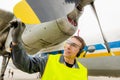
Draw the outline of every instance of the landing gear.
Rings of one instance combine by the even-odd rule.
[[[11,55],[9,52],[5,52],[5,55],[1,55],[3,56],[2,66],[1,69],[0,80],[4,80],[4,75],[5,71],[10,59]]]

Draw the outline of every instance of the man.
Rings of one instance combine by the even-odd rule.
[[[28,56],[25,50],[22,46],[21,41],[21,36],[23,31],[25,27],[25,26],[21,21],[15,20],[11,22],[12,27],[13,25],[12,36],[12,41],[11,45],[12,51],[12,59],[15,66],[19,69],[25,72],[31,73],[40,72],[42,77],[41,79],[44,80],[87,80],[87,69],[80,63],[76,60],[76,57],[78,57],[82,51],[85,45],[85,44],[84,40],[80,37],[76,36],[71,37],[70,39],[66,41],[66,43],[64,47],[64,53],[62,54],[53,55],[49,55],[42,57],[36,56],[34,57]],[[91,3],[93,1],[91,0],[81,0],[81,4],[82,8],[86,5]]]
[[[20,25],[17,26],[17,27],[13,29],[12,40],[12,46],[11,44],[12,52],[12,56],[13,62],[17,68],[25,72],[31,73],[40,72],[42,76],[42,80],[87,80],[87,69],[80,63],[76,60],[76,57],[79,56],[85,45],[85,44],[84,40],[80,37],[76,36],[74,36],[67,40],[65,45],[64,46],[64,53],[62,54],[52,55],[48,55],[44,57],[35,56],[35,57],[28,56],[24,49],[23,48],[20,42],[20,37],[18,36],[21,36],[21,31],[19,35],[19,30],[21,29]],[[17,20],[17,24],[20,24],[22,23],[18,21]],[[15,25],[16,21],[15,21],[11,23],[14,23]]]

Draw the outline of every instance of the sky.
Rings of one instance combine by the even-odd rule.
[[[8,11],[13,12],[13,8],[16,3],[20,1],[21,0],[0,0],[0,9],[4,9]]]
[[[101,26],[105,36],[108,41],[120,40],[120,32],[119,34],[120,26],[120,11],[119,6],[120,8],[119,2],[120,4],[120,0],[95,0],[95,6],[99,19]],[[82,33],[78,34],[83,36],[85,40],[89,40],[91,42],[89,43],[94,43],[103,42],[103,38],[102,38],[100,30],[98,24],[97,20],[93,12],[93,11],[90,6],[86,6],[85,8],[82,16],[79,20],[79,28],[81,32]]]

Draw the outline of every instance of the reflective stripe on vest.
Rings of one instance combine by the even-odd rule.
[[[56,55],[49,55],[48,61],[46,65],[46,67],[44,73],[42,77],[42,80],[87,80],[88,79],[87,74],[87,70],[81,63],[77,62],[77,63],[79,67],[80,68],[70,68],[68,67],[64,64],[59,62],[60,56],[62,56],[58,54]]]

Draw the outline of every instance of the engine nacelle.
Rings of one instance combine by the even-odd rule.
[[[26,25],[25,31],[23,32],[22,37],[22,41],[24,46],[26,50],[29,54],[34,54],[40,50],[44,48],[52,47],[53,46],[57,45],[61,43],[67,39],[75,33],[77,29],[77,26],[72,25],[68,20],[67,17],[63,17],[53,21],[47,22],[41,24],[33,25]],[[7,51],[10,52],[9,47],[12,40],[11,37],[11,32],[12,34],[11,29],[10,31],[7,38],[5,46]]]
[[[33,54],[37,52],[41,49],[46,48],[57,45],[58,44],[64,41],[74,34],[77,29],[77,27],[72,25],[68,20],[67,17],[63,17],[65,18],[61,18],[53,21],[47,22],[40,24],[36,25],[29,27],[31,26],[27,26],[22,36],[23,43],[26,49],[29,54]]]

